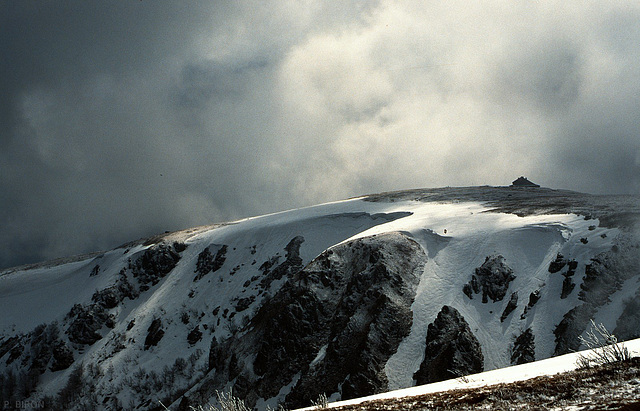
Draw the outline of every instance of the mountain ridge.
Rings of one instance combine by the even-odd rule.
[[[322,390],[334,400],[411,386],[424,358],[432,323],[445,305],[457,312],[482,351],[471,355],[481,359],[483,370],[499,368],[517,361],[546,358],[576,348],[577,339],[594,317],[628,338],[640,335],[640,328],[630,319],[639,318],[638,256],[640,203],[635,196],[598,196],[540,188],[470,187],[410,190],[366,196],[208,226],[203,226],[137,240],[85,259],[1,271],[0,296],[6,303],[0,323],[0,370],[20,381],[21,391],[9,390],[11,381],[0,379],[2,398],[21,399],[46,398],[53,409],[60,404],[72,380],[92,394],[74,399],[76,408],[96,404],[105,409],[131,408],[154,409],[158,398],[180,410],[215,399],[215,391],[232,389],[260,409],[275,405],[304,406]],[[463,374],[478,371],[453,360],[464,344],[443,357],[443,366]],[[455,322],[449,318],[440,327],[453,327]]]

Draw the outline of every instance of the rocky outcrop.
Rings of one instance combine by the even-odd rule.
[[[171,271],[177,264],[180,259],[180,255],[176,248],[184,250],[180,243],[170,244],[160,243],[149,248],[143,252],[141,256],[134,261],[130,262],[129,266],[134,278],[137,278],[142,290],[148,288],[148,284],[155,285]]]
[[[387,387],[384,365],[410,330],[412,322],[411,305],[426,258],[424,251],[415,241],[400,233],[390,233],[377,236],[358,239],[332,248],[322,253],[303,270],[293,275],[273,297],[266,301],[248,325],[242,338],[218,342],[213,340],[209,356],[209,366],[212,370],[210,389],[220,389],[227,381],[236,379],[233,392],[251,405],[259,398],[271,398],[278,395],[282,387],[295,382],[285,400],[286,407],[307,406],[322,393],[341,392],[343,399],[384,391]],[[293,261],[294,252],[286,258]]]
[[[640,289],[634,297],[626,301],[624,307],[622,314],[618,319],[613,334],[617,337],[619,341],[623,341],[631,339],[640,338]]]
[[[561,295],[561,299],[567,298],[571,293],[575,287],[575,284],[572,278],[576,271],[578,265],[577,261],[573,260],[569,260],[562,255],[563,254],[558,253],[556,259],[550,263],[548,271],[551,273],[556,273],[561,271],[567,266],[567,271],[562,272],[564,279],[562,285]]]
[[[534,336],[531,328],[529,328],[526,330],[515,339],[514,344],[512,350],[511,360],[511,364],[516,365],[527,363],[535,361],[535,347]]]
[[[638,243],[631,238],[622,234],[617,243],[610,251],[602,253],[591,259],[591,263],[585,266],[585,273],[578,297],[583,303],[575,307],[565,314],[563,318],[554,330],[556,345],[554,354],[559,355],[578,350],[581,344],[578,338],[587,328],[598,308],[610,302],[611,295],[622,288],[625,281],[635,275],[640,269],[640,255],[637,251]],[[616,327],[619,331],[632,336],[634,325],[622,325],[627,320],[622,320],[620,328]],[[625,308],[627,316],[623,314],[620,318],[633,318],[635,310],[635,305],[629,303]],[[620,254],[626,256],[621,259]]]
[[[296,236],[289,242],[285,248],[285,261],[278,265],[276,265],[279,259],[278,255],[266,261],[260,266],[260,270],[264,273],[261,278],[260,285],[261,289],[269,289],[272,282],[283,278],[287,278],[302,270],[302,260],[300,256],[300,247],[305,240],[303,236]]]
[[[66,332],[70,341],[77,344],[92,345],[103,337],[99,332],[103,327],[113,328],[115,324],[113,316],[108,313],[105,308],[98,304],[83,305],[79,304],[75,304],[67,315],[66,319],[70,322]]]
[[[48,370],[55,372],[69,368],[74,361],[73,351],[69,348],[67,344],[60,336],[60,329],[57,322],[46,324],[41,324],[28,334],[12,337],[0,344],[0,359],[8,353],[6,360],[7,366],[15,361],[23,367],[21,371],[25,380],[20,383],[34,389],[39,381],[39,376],[43,374]]]
[[[194,278],[194,282],[199,280],[206,275],[212,272],[219,270],[223,265],[226,260],[226,255],[228,247],[227,245],[222,245],[216,252],[215,256],[211,253],[210,246],[204,249],[198,256],[195,272],[198,274]]]
[[[516,278],[512,269],[506,265],[504,257],[500,255],[495,255],[486,257],[485,262],[479,267],[475,269],[475,273],[468,284],[463,287],[463,291],[469,298],[473,298],[473,294],[477,294],[482,292],[482,302],[487,303],[489,298],[494,302],[502,300],[506,295],[510,282]]]
[[[540,298],[540,290],[535,290],[530,294],[528,303],[525,307],[522,316],[521,314],[521,319],[524,319],[529,311],[533,308]]]
[[[565,299],[566,298],[572,293],[574,289],[576,284],[574,283],[572,278],[569,276],[565,276],[564,281],[563,279],[561,294],[561,299]]]
[[[471,331],[468,324],[455,308],[444,305],[433,323],[428,326],[425,351],[425,355],[419,369],[414,375],[417,385],[445,380],[483,371],[484,367],[484,359],[480,344]]]
[[[194,345],[195,344],[202,339],[202,331],[200,331],[200,328],[201,327],[197,326],[189,332],[187,336],[187,340],[190,345]]]
[[[63,370],[69,368],[73,364],[74,360],[73,352],[71,350],[67,345],[67,344],[60,340],[56,340],[52,345],[52,355],[53,359],[50,368],[52,372]]]
[[[155,318],[152,322],[147,331],[147,335],[145,339],[144,346],[144,350],[148,350],[151,347],[157,345],[164,335],[164,331],[162,327],[162,322],[160,318]]]
[[[550,263],[548,270],[550,273],[554,273],[558,272],[563,269],[566,265],[568,261],[562,254],[558,253],[556,259]]]
[[[585,275],[583,282],[580,286],[579,298],[586,303],[595,307],[603,305],[610,302],[609,296],[621,288],[622,284],[626,278],[619,271],[615,263],[608,254],[602,254],[593,258],[590,264],[585,265]]]
[[[14,336],[10,337],[4,338],[0,340],[0,358],[4,357],[4,356],[18,345],[19,345],[20,337],[16,336]]]
[[[514,291],[511,295],[510,299],[501,316],[500,321],[503,322],[510,314],[510,313],[514,311],[517,306],[518,300],[518,293]]]
[[[95,292],[92,297],[92,302],[101,306],[107,309],[111,309],[114,308],[122,301],[123,297],[120,291],[117,286],[112,286],[99,291]]]
[[[556,345],[554,355],[560,355],[579,350],[581,343],[578,338],[588,326],[595,313],[596,309],[592,306],[588,304],[582,304],[575,307],[565,314],[560,322],[554,329],[555,341]]]

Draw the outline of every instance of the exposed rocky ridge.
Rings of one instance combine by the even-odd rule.
[[[640,272],[640,245],[636,239],[624,234],[613,248],[592,258],[591,263],[585,266],[585,274],[580,288],[579,299],[582,303],[576,306],[566,313],[554,331],[556,345],[555,355],[576,351],[580,348],[580,342],[578,338],[588,327],[590,321],[598,308],[610,302],[610,298],[615,292],[620,290],[625,282]],[[620,319],[620,328],[615,328],[629,337],[640,334],[640,323],[633,324],[625,319]],[[628,301],[625,308],[625,318],[640,317],[638,311],[639,305]],[[626,256],[621,259],[620,254]],[[624,246],[625,250],[621,250]]]
[[[226,255],[228,247],[227,245],[223,245],[218,248],[214,257],[210,250],[211,246],[205,248],[198,256],[198,258],[195,271],[197,274],[193,281],[197,281],[211,272],[214,272],[220,269],[223,265],[226,259]]]
[[[616,324],[616,328],[613,330],[613,334],[617,337],[619,341],[625,341],[631,339],[640,338],[640,288],[634,296],[625,302],[625,307]]]
[[[500,255],[494,255],[492,256],[487,256],[483,264],[479,267],[475,269],[475,273],[469,283],[463,287],[463,291],[468,297],[472,299],[474,294],[482,293],[482,302],[487,303],[489,298],[494,302],[503,300],[509,287],[510,282],[516,278],[512,269],[506,265],[504,257]]]
[[[429,324],[428,328],[424,358],[419,369],[414,375],[417,385],[441,381],[484,371],[484,358],[479,341],[473,334],[467,322],[457,310],[449,306],[443,306],[433,323]]]
[[[535,361],[535,337],[530,327],[527,329],[515,339],[512,351],[511,360],[511,364],[516,365],[527,363]]]
[[[263,263],[260,267],[263,275],[260,281],[260,287],[264,289],[269,289],[273,281],[279,280],[283,278],[287,278],[298,272],[302,267],[302,260],[300,256],[300,248],[303,242],[305,241],[303,236],[296,236],[286,245],[285,249],[286,253],[284,262],[278,265],[276,265],[279,258],[274,258]]]
[[[177,249],[182,249],[183,245],[176,243],[172,245],[161,243],[146,250],[135,260],[128,265],[134,277],[140,283],[142,291],[148,289],[148,284],[155,285],[174,268],[180,259],[180,255]]]
[[[383,370],[385,362],[395,351],[402,338],[408,334],[412,321],[410,307],[426,256],[418,244],[403,234],[389,233],[383,235],[355,240],[332,248],[323,253],[303,270],[294,274],[276,295],[264,304],[246,329],[241,341],[235,338],[222,342],[214,341],[211,346],[210,367],[215,370],[210,388],[235,378],[234,393],[253,405],[258,398],[276,397],[282,387],[294,382],[285,400],[289,407],[307,405],[321,393],[342,392],[342,398],[352,398],[370,393],[383,391],[386,387],[386,377]]]

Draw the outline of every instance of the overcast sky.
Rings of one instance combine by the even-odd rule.
[[[2,0],[0,8],[0,268],[114,247],[121,243],[155,233],[262,214],[369,193],[409,188],[478,185],[507,185],[521,174],[544,186],[594,193],[640,193],[640,1],[519,1],[327,1],[323,0],[257,1],[102,1]]]

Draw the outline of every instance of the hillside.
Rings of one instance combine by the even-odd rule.
[[[578,338],[595,318],[623,340],[640,337],[640,200],[631,196],[597,196],[540,188],[473,187],[414,190],[379,194],[162,235],[131,242],[108,252],[6,270],[0,273],[0,401],[43,400],[49,408],[155,409],[160,399],[172,409],[184,409],[214,399],[216,390],[232,392],[260,410],[281,403],[290,408],[307,405],[324,392],[333,400],[354,398],[552,357],[581,348]]]

